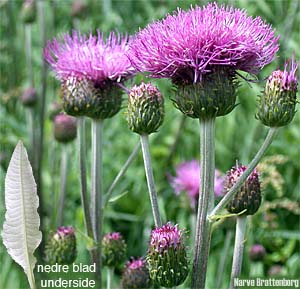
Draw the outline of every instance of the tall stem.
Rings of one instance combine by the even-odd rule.
[[[212,211],[209,217],[216,215],[227,205],[230,200],[237,192],[241,187],[246,180],[253,171],[269,147],[273,140],[278,130],[278,128],[270,128],[266,137],[266,138],[263,143],[259,150],[244,172],[239,178],[229,191]]]
[[[102,179],[103,181],[102,172],[102,150],[103,128],[103,121],[96,119],[92,119],[92,149],[91,156],[92,154],[91,165],[92,165],[91,172],[92,181],[91,204],[91,213],[93,232],[94,239],[97,243],[97,277],[99,280],[99,284],[101,284],[101,250],[102,228]]]
[[[30,87],[33,87],[33,78],[32,59],[32,55],[31,50],[32,52],[31,45],[31,24],[25,24],[25,47],[26,59],[26,63],[28,71],[29,83]]]
[[[246,227],[247,220],[247,216],[239,216],[241,217],[237,217],[236,226],[235,244],[234,247],[233,261],[231,275],[230,289],[234,289],[238,288],[234,285],[234,278],[239,277],[241,273],[242,262],[243,258],[244,243]]]
[[[68,158],[67,147],[66,145],[62,145],[61,156],[61,164],[60,171],[61,175],[60,182],[60,195],[58,209],[58,214],[57,218],[58,226],[62,226],[63,225],[64,213],[64,209],[66,194],[67,173]]]
[[[78,132],[77,136],[78,144],[79,164],[80,184],[80,188],[81,200],[83,209],[85,226],[86,230],[88,236],[93,239],[93,232],[91,222],[90,212],[88,202],[87,188],[86,171],[86,155],[85,134],[85,121],[83,117],[79,117],[78,120],[78,126],[77,128]]]
[[[150,151],[149,146],[149,136],[147,135],[141,135],[140,137],[141,143],[145,169],[147,181],[148,189],[150,197],[151,204],[154,220],[155,226],[158,227],[162,226],[161,218],[160,216],[156,190],[154,181],[153,172],[151,161]]]
[[[112,287],[112,283],[113,269],[109,267],[107,267],[107,289],[111,289]]]
[[[233,233],[233,231],[231,230],[227,230],[224,245],[221,254],[220,262],[217,270],[217,275],[216,288],[221,288],[222,281],[224,272],[228,258],[228,252],[230,245]]]
[[[126,172],[128,168],[136,157],[139,151],[140,147],[140,143],[138,143],[135,147],[130,155],[115,178],[109,188],[105,196],[103,204],[103,208],[105,208],[105,207],[109,201],[114,189]]]
[[[192,274],[192,288],[195,289],[205,288],[206,275],[210,244],[211,232],[210,234],[211,224],[207,217],[214,205],[214,183],[215,167],[214,144],[215,118],[208,119],[200,119],[200,166],[201,170],[200,175],[200,186],[196,228],[194,254]]]

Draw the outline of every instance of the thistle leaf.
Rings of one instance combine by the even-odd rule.
[[[5,200],[6,212],[2,235],[4,244],[9,254],[15,262],[22,266],[28,278],[31,289],[35,289],[35,284],[33,270],[36,263],[36,259],[33,254],[35,250],[41,242],[42,235],[39,230],[40,220],[37,210],[39,203],[36,185],[26,150],[21,140],[17,145],[12,156],[7,172],[5,180]]]

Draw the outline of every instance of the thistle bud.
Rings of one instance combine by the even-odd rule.
[[[296,97],[297,91],[297,87],[298,83],[296,75],[297,65],[294,61],[294,58],[290,61],[286,61],[284,71],[278,70],[273,72],[268,79],[266,85],[264,92],[259,99],[258,104],[258,111],[256,117],[261,120],[264,125],[271,127],[279,127],[284,126],[290,123],[294,116],[296,111],[295,109],[297,101]]]
[[[250,248],[249,252],[249,256],[250,260],[254,262],[261,261],[263,260],[266,254],[266,251],[264,247],[260,244],[255,244]]]
[[[125,242],[122,236],[119,232],[112,232],[114,233],[109,233],[104,236],[102,240],[102,249],[103,261],[103,265],[108,267],[115,268],[119,266],[126,258],[126,249],[127,247]]]
[[[188,274],[188,261],[186,251],[186,247],[184,243],[184,231],[177,228],[177,225],[173,226],[168,222],[166,225],[152,230],[150,243],[148,251],[147,260],[150,277],[154,282],[157,285],[169,288],[180,285],[184,282]]]
[[[142,83],[139,86],[135,85],[130,91],[128,95],[128,112],[127,119],[129,127],[132,131],[137,133],[141,135],[144,134],[150,134],[157,131],[161,125],[163,121],[164,117],[164,103],[163,98],[158,88],[154,86],[150,83]]]
[[[25,90],[24,90],[23,94],[22,94],[20,99],[22,103],[25,107],[34,107],[37,102],[37,93],[35,89],[36,88],[31,87]]]
[[[236,92],[238,85],[236,78],[231,72],[223,68],[215,69],[212,73],[204,74],[202,77],[202,81],[192,84],[178,83],[174,80],[178,87],[175,99],[173,100],[176,107],[184,114],[192,118],[209,118],[223,116],[231,112],[236,107]]]
[[[85,14],[86,16],[87,8],[87,4],[82,0],[75,0],[72,2],[71,11],[71,16],[73,17],[80,18],[84,18]]]
[[[150,288],[151,284],[149,273],[149,272],[146,266],[146,262],[142,259],[133,259],[130,261],[128,261],[123,272],[121,281],[121,285],[123,289],[145,289]]]
[[[62,105],[61,104],[57,102],[54,102],[50,104],[49,111],[48,110],[49,119],[52,121],[54,121],[54,118],[61,113],[62,109]]]
[[[68,115],[62,114],[58,114],[54,119],[53,126],[54,124],[54,136],[57,141],[63,143],[67,143],[75,139],[77,134],[77,127],[76,118],[73,117]]]
[[[268,271],[267,275],[270,277],[276,277],[283,276],[285,272],[283,271],[284,267],[280,265],[273,265],[273,267],[272,265]]]
[[[35,1],[33,0],[25,0],[23,3],[22,9],[21,12],[21,17],[24,23],[28,24],[34,22],[36,18],[36,12]]]
[[[240,189],[229,203],[226,208],[231,213],[237,214],[243,212],[241,211],[247,210],[242,215],[253,215],[259,209],[261,201],[261,196],[260,183],[257,171],[255,169],[247,179]],[[235,184],[239,177],[243,174],[246,169],[246,166],[239,166],[238,164],[230,170],[227,174],[226,180],[225,187],[227,193],[234,184]]]
[[[56,230],[56,232],[52,234],[46,246],[45,252],[47,261],[51,264],[56,264],[54,263],[63,264],[70,264],[74,262],[77,256],[76,245],[76,239],[73,227],[61,227]]]

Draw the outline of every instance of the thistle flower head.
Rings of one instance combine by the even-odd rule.
[[[186,253],[186,247],[184,243],[184,231],[179,229],[178,230],[178,225],[173,226],[170,222],[161,227],[155,228],[151,233],[151,237],[148,251],[147,260],[150,277],[154,282],[156,284],[168,288],[180,285],[184,282],[188,274],[188,261]]]
[[[123,273],[121,281],[122,287],[124,289],[143,289],[150,288],[151,283],[148,269],[147,269],[145,260],[141,259],[143,258],[139,258],[137,259],[132,259],[126,263]]]
[[[94,118],[103,119],[111,117],[120,110],[122,101],[121,92],[118,84],[133,76],[134,71],[125,53],[128,49],[128,38],[112,32],[106,40],[99,30],[96,36],[90,35],[83,35],[78,32],[74,31],[71,35],[67,34],[60,38],[49,41],[44,50],[44,56],[46,60],[51,66],[57,77],[62,81],[63,103],[64,110],[69,114],[76,116],[84,115]]]
[[[133,65],[137,70],[150,73],[152,77],[160,78],[164,77],[171,78],[174,82],[195,83],[202,80],[203,75],[211,73],[217,66],[233,71],[240,70],[251,73],[256,73],[264,66],[272,61],[278,48],[278,40],[271,26],[265,23],[260,17],[252,18],[243,10],[227,7],[223,5],[219,6],[215,3],[210,3],[202,8],[198,6],[187,11],[179,9],[164,19],[150,24],[138,33],[131,45],[128,55]]]
[[[31,87],[30,87],[23,91],[23,92],[20,99],[21,99],[22,104],[26,107],[34,107],[37,102],[37,92],[35,88]]]
[[[262,95],[259,100],[259,103],[257,116],[262,122],[264,124],[271,127],[277,127],[284,126],[290,123],[294,116],[296,111],[295,109],[297,101],[296,96],[297,92],[298,80],[296,74],[298,66],[293,57],[292,59],[285,62],[284,71],[278,70],[274,71],[269,77],[266,84],[264,93]]]
[[[180,164],[176,167],[176,177],[170,177],[170,181],[171,185],[174,189],[176,194],[178,194],[182,191],[185,191],[188,195],[190,199],[192,207],[195,207],[198,199],[199,194],[200,176],[200,166],[199,162],[195,160],[184,162]],[[224,178],[218,170],[215,170],[215,197],[219,197],[223,196],[224,190]]]
[[[52,264],[58,263],[59,264],[70,264],[74,262],[77,256],[75,231],[73,227],[60,227],[51,235],[49,240],[46,245],[45,252],[47,261]]]
[[[164,117],[164,101],[162,95],[158,89],[150,83],[143,83],[143,81],[140,85],[136,85],[132,88],[128,94],[128,112],[127,117],[129,128],[133,131],[139,134],[150,134],[157,131],[163,121]]]
[[[65,114],[59,114],[55,116],[53,124],[54,126],[54,136],[57,141],[63,143],[67,143],[75,139],[77,134],[77,123],[76,118]]]
[[[266,254],[266,251],[264,247],[260,244],[255,244],[250,248],[249,252],[249,256],[250,260],[255,261],[253,262],[262,261]]]
[[[253,215],[259,209],[261,201],[261,194],[260,183],[258,173],[256,168],[250,175],[237,193],[232,200],[228,203],[227,208],[228,211],[235,214],[240,213],[245,210],[244,215]],[[225,189],[227,193],[230,189],[244,172],[247,168],[245,166],[236,164],[236,166],[231,169],[227,174],[225,184]]]
[[[80,34],[79,32],[74,31],[71,35],[67,34],[62,37],[48,42],[44,50],[44,56],[46,60],[51,66],[57,77],[61,80],[65,80],[70,77],[74,77],[77,79],[88,79],[92,81],[96,87],[104,87],[111,82],[120,82],[132,75],[133,69],[125,53],[128,49],[128,37],[123,37],[119,34],[111,32],[108,38],[105,40],[102,33],[98,30],[97,36],[89,35],[89,36]]]
[[[104,236],[102,240],[102,249],[103,261],[103,265],[108,267],[115,268],[118,266],[125,260],[126,256],[126,244],[122,236],[119,232],[112,232],[114,233],[109,233]]]

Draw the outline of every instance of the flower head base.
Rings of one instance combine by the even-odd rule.
[[[107,118],[112,116],[120,110],[122,101],[118,85],[133,75],[134,71],[125,53],[128,49],[128,38],[111,33],[105,41],[99,30],[97,36],[89,35],[91,36],[82,35],[74,31],[71,35],[67,34],[61,39],[49,42],[44,50],[44,54],[46,61],[50,64],[56,75],[62,81],[63,101],[64,110],[69,114],[77,116],[83,115],[95,118]]]
[[[145,289],[150,288],[151,284],[151,281],[149,276],[149,272],[146,266],[146,262],[142,259],[140,258],[138,259],[133,259],[130,261],[128,261],[123,272],[121,281],[122,287],[124,289]]]
[[[298,81],[296,76],[296,72],[298,67],[293,58],[285,63],[284,71],[278,70],[273,72],[268,79],[266,85],[265,90],[263,94],[259,100],[259,104],[257,116],[262,122],[265,125],[271,127],[277,127],[284,126],[290,123],[294,116],[296,111],[295,109],[297,101],[296,97],[297,91]]]
[[[191,201],[192,208],[196,206],[199,194],[200,171],[200,167],[199,162],[195,160],[184,162],[176,167],[176,176],[170,178],[170,182],[175,191],[176,194],[178,194],[182,191],[186,191]],[[215,172],[215,197],[223,196],[224,190],[224,178],[217,169]]]
[[[141,135],[144,134],[150,134],[157,131],[163,121],[164,117],[164,103],[163,98],[158,88],[149,83],[146,84],[142,82],[139,86],[135,85],[130,91],[128,95],[128,113],[127,118],[129,127],[132,131],[137,133]]]
[[[75,230],[71,227],[59,227],[56,232],[52,234],[46,246],[45,252],[47,261],[51,264],[56,264],[54,263],[63,264],[70,264],[74,262],[77,256]]]
[[[264,247],[260,244],[255,244],[250,248],[249,253],[249,258],[254,262],[262,261],[264,258],[266,254],[266,251]]]
[[[103,265],[108,267],[115,268],[117,267],[125,260],[126,256],[126,244],[122,236],[119,232],[112,232],[114,233],[109,233],[104,236],[102,240],[102,249]]]
[[[77,134],[77,125],[76,118],[73,117],[68,115],[62,114],[58,114],[54,119],[54,136],[57,141],[63,143],[67,143],[75,139]]]
[[[150,277],[157,285],[169,288],[182,284],[185,280],[188,274],[188,260],[186,254],[186,247],[184,244],[184,232],[177,227],[177,225],[173,226],[168,222],[166,225],[152,230],[150,243],[148,251],[147,260]]]
[[[259,17],[254,18],[247,16],[246,11],[223,6],[219,6],[215,3],[211,3],[202,8],[198,6],[187,11],[178,10],[164,19],[150,24],[144,29],[139,32],[130,46],[130,51],[128,55],[133,65],[137,70],[150,73],[152,77],[161,78],[166,77],[181,83],[191,84],[201,81],[203,76],[210,73],[217,67],[226,68],[230,71],[240,70],[251,73],[256,73],[264,66],[272,61],[278,48],[278,37],[275,37],[272,28]]]
[[[21,96],[21,100],[22,104],[26,107],[34,107],[36,105],[37,101],[37,93],[35,88],[31,87],[30,87],[26,89]]]
[[[236,214],[240,213],[245,210],[246,210],[242,215],[252,215],[256,213],[260,206],[261,202],[261,194],[260,183],[258,174],[256,170],[254,170],[234,197],[228,204],[226,208],[231,213]],[[243,174],[246,169],[246,166],[239,166],[238,164],[230,170],[227,174],[225,189],[227,193],[234,184],[235,184],[239,177]]]

